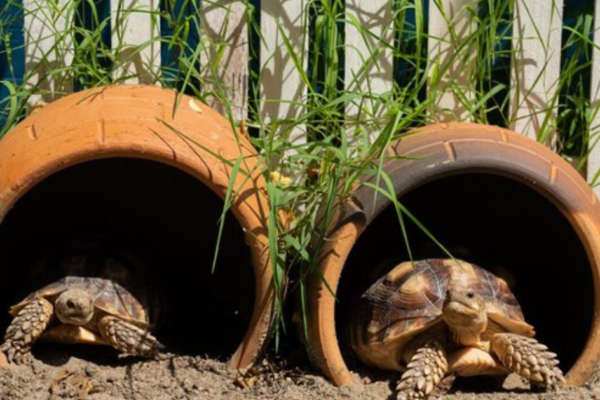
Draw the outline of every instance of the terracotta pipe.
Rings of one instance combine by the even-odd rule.
[[[68,167],[94,160],[118,157],[142,158],[169,165],[186,172],[224,199],[231,176],[233,164],[242,156],[241,168],[249,178],[240,172],[235,178],[234,200],[231,209],[244,231],[246,242],[251,251],[255,278],[255,302],[252,318],[244,339],[228,362],[231,368],[245,368],[251,365],[266,344],[272,324],[274,298],[267,232],[268,203],[263,192],[265,183],[259,172],[259,158],[247,139],[237,134],[223,117],[213,110],[188,96],[182,96],[178,109],[174,110],[177,95],[174,91],[151,86],[123,85],[88,90],[70,95],[50,104],[23,121],[0,141],[0,223],[20,198],[44,179]]]
[[[396,193],[399,197],[427,183],[450,176],[477,172],[499,175],[521,182],[540,193],[560,210],[572,225],[585,249],[592,271],[594,294],[594,306],[591,327],[585,347],[566,376],[569,385],[582,385],[590,376],[600,357],[600,206],[597,198],[582,177],[566,162],[547,148],[516,133],[497,127],[466,123],[451,123],[424,127],[415,130],[414,135],[408,135],[392,148],[392,154],[414,158],[390,160],[383,165],[393,182]],[[320,257],[320,272],[332,291],[336,293],[344,266],[356,241],[369,226],[391,203],[383,195],[375,196],[372,188],[362,186],[354,192],[353,199],[340,209],[329,226]],[[335,299],[321,279],[314,278],[309,285],[309,327],[311,360],[338,386],[356,383],[344,360],[340,347],[335,322]]]

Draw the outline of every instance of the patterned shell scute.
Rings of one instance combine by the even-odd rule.
[[[68,276],[48,285],[37,291],[32,293],[24,300],[11,309],[11,313],[15,314],[28,303],[36,298],[42,297],[51,299],[56,296],[67,290],[74,289],[79,289],[91,294],[94,300],[94,306],[99,309],[107,313],[121,318],[142,327],[147,327],[148,323],[148,317],[142,305],[131,293],[118,283],[108,279],[93,277],[84,277]]]
[[[456,261],[449,259],[431,259],[413,262],[407,262],[400,264],[377,282],[363,295],[362,302],[367,305],[368,310],[363,309],[362,319],[367,317],[369,337],[381,342],[391,339],[393,340],[422,328],[441,315],[443,303],[448,286],[452,279],[468,279],[470,284],[485,300],[488,313],[498,314],[509,320],[523,321],[523,315],[516,299],[504,281],[483,269],[460,260]]]

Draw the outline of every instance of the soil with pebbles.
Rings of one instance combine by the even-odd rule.
[[[31,365],[23,366],[11,365],[0,370],[0,400],[173,400],[227,399],[234,400],[266,399],[271,400],[370,399],[374,400],[395,399],[393,389],[396,376],[392,374],[375,373],[363,370],[356,374],[363,385],[338,388],[332,385],[321,375],[302,362],[303,368],[288,366],[279,358],[270,358],[243,376],[228,370],[224,362],[202,357],[170,355],[159,361],[149,361],[126,357],[118,357],[116,353],[103,347],[69,346],[38,344],[34,350],[34,359]],[[457,381],[453,389],[442,398],[451,400],[600,400],[600,374],[595,374],[586,386],[578,388],[566,388],[550,393],[533,393],[519,378],[512,376],[503,382],[488,378]]]

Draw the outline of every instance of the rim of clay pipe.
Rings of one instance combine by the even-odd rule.
[[[69,95],[46,106],[20,123],[0,141],[0,222],[23,195],[46,178],[68,167],[93,160],[117,157],[141,158],[158,162],[177,168],[197,178],[223,199],[229,184],[233,164],[242,156],[241,171],[248,171],[250,179],[239,172],[235,179],[235,193],[231,210],[245,232],[245,240],[251,251],[255,278],[255,302],[251,320],[242,342],[229,361],[230,368],[242,369],[249,367],[261,353],[267,342],[272,324],[274,297],[267,231],[269,210],[267,200],[262,190],[267,186],[259,173],[257,154],[247,139],[234,131],[228,121],[215,111],[188,96],[183,96],[174,115],[177,92],[153,86],[133,85],[119,85],[92,89]]]
[[[504,176],[525,184],[540,193],[563,213],[572,225],[585,248],[592,270],[594,293],[594,314],[586,345],[576,362],[566,376],[568,385],[583,385],[590,376],[600,358],[600,206],[594,193],[577,171],[556,154],[544,146],[512,131],[498,127],[468,123],[448,123],[419,128],[392,147],[392,153],[420,159],[405,160],[399,159],[386,161],[384,167],[393,182],[397,195],[401,196],[426,183],[449,176],[475,172],[483,172]],[[346,203],[333,219],[321,252],[319,265],[323,280],[328,282],[329,290],[319,278],[312,279],[308,291],[309,309],[310,358],[337,386],[357,383],[345,364],[338,342],[335,324],[335,300],[330,290],[335,294],[345,262],[361,233],[389,204],[385,196],[373,196],[373,189],[362,185],[354,192],[353,200]]]

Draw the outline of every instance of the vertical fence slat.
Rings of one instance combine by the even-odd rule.
[[[375,96],[391,91],[393,84],[393,61],[392,52],[389,47],[393,42],[392,2],[385,0],[372,0],[368,1],[354,0],[346,0],[345,49],[345,88],[347,92],[364,93],[369,93]],[[364,123],[371,138],[375,134],[369,126],[368,120],[382,116],[386,111],[379,102],[367,99],[363,101],[355,100],[347,105],[346,113],[351,120],[358,119]]]
[[[476,56],[472,43],[465,42],[465,38],[469,37],[478,26],[466,8],[470,6],[476,8],[477,2],[473,0],[432,0],[429,8],[428,47],[431,62],[429,70],[429,77],[428,92],[435,96],[436,100],[430,115],[435,121],[447,121],[464,120],[468,118],[469,114],[464,102],[471,103],[475,98],[475,83],[472,79]],[[456,87],[456,91],[452,91],[452,87]]]
[[[147,84],[154,83],[160,71],[160,43],[158,39],[160,35],[157,12],[159,8],[158,0],[111,0],[112,30],[112,48],[118,51],[119,65],[115,66],[114,73],[115,79],[123,79],[124,82],[132,84]]]
[[[511,111],[512,121],[511,128],[535,140],[545,137],[549,140],[553,140],[551,131],[557,114],[558,103],[556,94],[560,68],[560,59],[563,0],[514,0],[513,49],[514,53],[511,68]],[[542,132],[544,121],[549,114],[550,125],[546,124],[547,131]]]
[[[592,49],[593,55],[593,60],[590,89],[591,109],[596,112],[591,123],[590,136],[588,144],[589,152],[587,163],[587,174],[588,182],[593,183],[596,175],[600,169],[600,78],[600,50],[595,47]],[[596,46],[600,46],[600,4],[596,3],[594,14],[594,42]],[[600,184],[593,189],[598,197],[600,195]]]
[[[73,84],[69,74],[56,71],[70,65],[73,59],[73,37],[68,25],[66,16],[71,0],[59,0],[55,3],[44,0],[24,0],[25,14],[25,58],[27,86],[34,93],[29,97],[28,105],[33,106],[42,100],[48,102],[55,100],[64,95],[73,91]],[[55,73],[51,76],[47,75],[51,70]]]
[[[307,88],[301,73],[306,70],[307,51],[307,42],[304,35],[307,31],[305,15],[307,11],[307,0],[288,0],[286,1],[263,1],[261,7],[261,32],[264,39],[260,46],[261,68],[260,95],[261,99],[261,115],[264,122],[268,122],[278,119],[288,119],[292,120],[299,117],[305,110],[300,105],[305,97]],[[290,133],[289,141],[296,144],[306,142],[305,131],[302,126],[295,126]],[[293,57],[296,57],[299,67],[295,65]],[[285,40],[289,43],[290,50],[286,47]]]
[[[247,105],[248,81],[248,34],[246,14],[246,5],[240,0],[224,0],[216,2],[202,1],[202,31],[203,41],[207,38],[211,43],[201,55],[201,74],[204,80],[203,91],[212,91],[218,93],[231,101],[233,119],[238,120],[246,119],[248,110]],[[216,98],[208,98],[209,105],[222,113],[226,112],[225,105]],[[223,48],[216,71],[211,70]],[[223,92],[219,87],[224,88]]]

